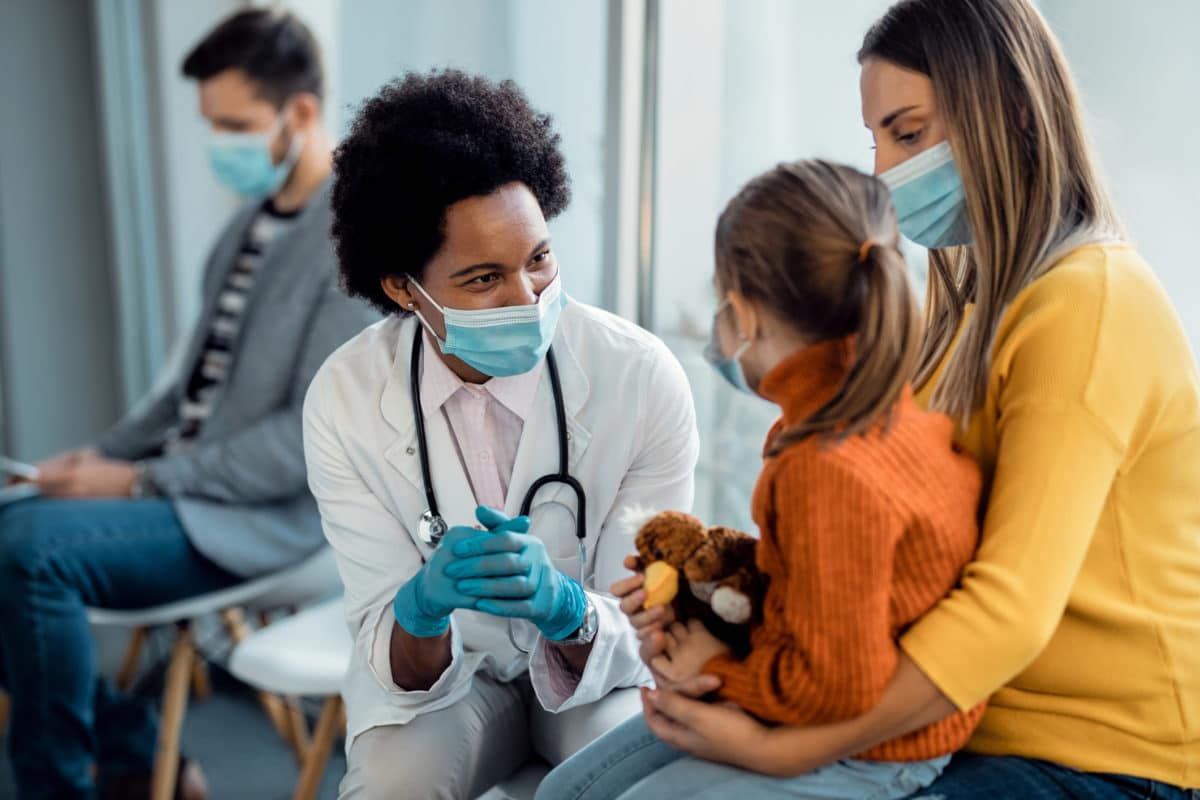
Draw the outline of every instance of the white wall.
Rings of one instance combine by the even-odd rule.
[[[868,25],[887,7],[887,0],[844,0],[836,4],[797,3],[792,0],[664,0],[662,7],[655,224],[655,329],[679,356],[692,385],[700,427],[701,452],[697,475],[696,512],[708,521],[752,530],[749,495],[761,462],[761,447],[766,431],[779,412],[775,406],[731,390],[700,355],[709,337],[715,301],[713,289],[713,233],[718,215],[730,197],[749,179],[782,161],[821,156],[871,170],[871,138],[861,123],[856,52]]]
[[[40,2],[0,3],[0,381],[3,397],[2,444],[11,455],[32,460],[83,442],[109,423],[117,412],[118,385],[111,269],[94,69],[92,24],[87,5]]]
[[[572,181],[573,200],[567,211],[549,224],[567,290],[578,299],[595,304],[601,300],[605,151],[606,7],[604,0],[447,0],[433,4],[424,0],[356,0],[342,3],[337,48],[338,90],[342,101],[336,115],[343,131],[361,101],[406,71],[453,66],[497,80],[512,78],[526,93],[534,107],[553,116]]]
[[[1196,145],[1200,124],[1200,3],[1163,0],[1133,3],[1126,0],[1042,0],[1040,6],[1060,39],[1079,86],[1102,165],[1118,207],[1140,251],[1161,278],[1182,317],[1195,349],[1200,349],[1200,250],[1195,241],[1200,222],[1200,146]]]

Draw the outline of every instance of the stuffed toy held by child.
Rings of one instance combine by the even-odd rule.
[[[723,526],[708,527],[691,515],[676,511],[665,511],[648,517],[644,513],[633,518],[638,566],[645,574],[646,608],[671,603],[678,620],[700,619],[713,634],[742,654],[749,650],[750,623],[760,618],[767,580],[758,570],[755,563],[757,540],[748,535]]]

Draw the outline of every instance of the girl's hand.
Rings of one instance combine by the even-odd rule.
[[[675,683],[687,681],[700,675],[703,667],[712,658],[730,652],[730,648],[710,633],[701,621],[692,619],[686,626],[677,622],[672,625],[666,637],[665,653],[652,658],[651,666],[655,673],[664,677],[670,682]]]
[[[662,653],[665,646],[665,638],[662,634],[674,620],[673,610],[670,605],[656,606],[646,610],[643,606],[646,599],[646,593],[643,587],[644,577],[640,571],[632,576],[618,581],[611,586],[610,591],[620,602],[620,607],[632,624],[642,645],[640,652],[643,661],[649,665],[652,659]],[[636,556],[627,556],[624,562],[626,569],[637,570],[638,562]]]
[[[652,661],[665,652],[667,637],[666,630],[674,621],[673,609],[669,606],[660,606],[647,610],[643,608],[646,594],[643,588],[644,576],[638,572],[631,577],[615,582],[609,591],[620,600],[620,607],[634,627],[641,642],[639,654],[644,663],[652,670],[657,686],[669,688],[687,697],[701,697],[721,687],[721,680],[712,675],[698,675],[684,681],[674,681],[654,671]],[[639,564],[636,556],[627,556],[624,562],[625,568],[637,572]]]

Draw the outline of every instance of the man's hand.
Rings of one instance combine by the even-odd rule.
[[[129,497],[137,475],[136,467],[132,463],[106,459],[89,448],[60,455],[37,464],[39,472],[37,483],[40,492],[43,496],[70,498],[110,498]]]
[[[652,659],[651,666],[655,673],[664,677],[672,684],[680,684],[698,677],[704,666],[710,659],[730,652],[730,648],[710,633],[700,620],[690,620],[686,626],[678,622],[673,624],[666,636],[666,652]]]

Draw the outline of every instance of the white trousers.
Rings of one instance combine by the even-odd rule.
[[[553,767],[641,710],[637,689],[619,689],[600,701],[556,714],[541,708],[525,675],[505,685],[477,672],[468,695],[450,708],[419,716],[407,724],[376,727],[357,736],[349,752],[347,773],[340,785],[339,800],[471,800],[519,769],[533,756],[539,756]]]

